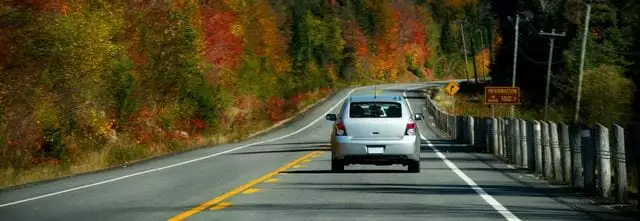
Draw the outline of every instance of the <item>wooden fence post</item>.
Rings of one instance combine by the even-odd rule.
[[[522,153],[520,143],[520,120],[516,118],[512,118],[512,130],[513,136],[512,134],[513,140],[512,148],[514,151],[514,157],[513,161],[514,161],[517,167],[522,167],[522,157],[521,159]]]
[[[490,147],[494,155],[499,156],[499,147],[498,142],[499,144],[498,133],[498,127],[497,118],[493,117],[489,119],[491,119],[489,133]]]
[[[597,128],[597,140],[596,144],[598,156],[599,163],[598,164],[598,184],[600,196],[606,198],[611,198],[611,153],[609,143],[609,129],[598,123]]]
[[[614,145],[615,155],[614,159],[616,169],[615,173],[617,188],[616,187],[617,192],[616,199],[617,203],[626,203],[627,199],[627,190],[628,186],[626,166],[626,153],[625,148],[624,129],[620,126],[615,123],[613,127],[614,139]]]
[[[584,184],[586,191],[593,194],[597,194],[595,174],[596,154],[597,153],[595,144],[594,133],[591,128],[587,129],[583,130],[583,138],[582,142],[583,154],[584,177]]]
[[[561,153],[559,144],[558,129],[557,124],[552,122],[550,125],[551,150],[552,170],[553,171],[552,178],[553,180],[560,181],[564,178],[562,178],[562,174]]]
[[[534,136],[533,141],[535,152],[534,151],[535,163],[535,171],[540,174],[543,174],[543,169],[542,152],[542,136],[541,138],[542,130],[542,122],[538,121],[533,122],[534,126],[534,130],[533,132]]]
[[[468,137],[467,143],[472,146],[475,146],[475,138],[476,134],[475,125],[474,125],[476,122],[473,116],[469,116],[468,118],[467,116],[467,132],[468,130],[467,139]]]
[[[542,130],[542,143],[543,149],[542,153],[543,169],[543,175],[546,179],[550,179],[552,174],[551,150],[550,143],[549,128],[549,124],[545,121],[541,122],[542,127],[541,132]]]
[[[519,155],[522,168],[529,168],[528,155],[528,149],[527,128],[527,121],[523,120],[520,120],[520,151],[521,155],[520,156]]]
[[[579,188],[584,188],[584,173],[582,157],[583,156],[582,145],[582,129],[580,125],[571,125],[571,132],[570,136],[571,136],[570,142],[572,154],[572,173],[571,171],[572,179],[572,183],[571,181],[572,186]]]
[[[565,183],[571,183],[571,154],[570,143],[569,130],[569,126],[565,124],[560,124],[560,148],[562,152],[562,165],[563,181]]]

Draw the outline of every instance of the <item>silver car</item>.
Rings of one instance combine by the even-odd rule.
[[[338,115],[334,114],[326,114],[326,120],[334,121],[331,137],[332,161],[331,167],[334,172],[344,171],[344,166],[354,164],[390,165],[397,164],[408,165],[409,172],[420,172],[420,138],[416,120],[421,120],[424,116],[420,113],[411,116],[409,105],[402,96],[353,96],[346,99]]]

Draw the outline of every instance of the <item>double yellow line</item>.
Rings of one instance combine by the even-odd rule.
[[[176,221],[183,220],[214,205],[220,202],[244,191],[248,189],[257,184],[261,183],[282,172],[306,160],[311,157],[320,153],[320,150],[316,150],[305,155],[292,161],[269,173],[263,176],[256,179],[252,180],[247,183],[228,192],[210,200],[203,203],[196,207],[170,218],[169,221]]]

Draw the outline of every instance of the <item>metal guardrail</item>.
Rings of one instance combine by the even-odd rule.
[[[609,136],[609,128],[599,124],[594,128],[584,126],[534,120],[530,121],[514,118],[499,118],[468,116],[456,116],[448,113],[437,106],[431,98],[431,94],[427,94],[425,108],[427,113],[433,118],[435,127],[448,135],[456,141],[465,143],[478,149],[483,152],[491,153],[501,160],[514,165],[518,168],[533,171],[549,181],[560,184],[566,184],[609,199],[615,198],[617,203],[624,203],[628,202],[627,191],[628,185],[627,181],[626,160],[624,136],[624,129],[618,125],[613,125],[613,136]]]

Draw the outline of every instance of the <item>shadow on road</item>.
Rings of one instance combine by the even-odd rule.
[[[297,182],[293,183],[281,183],[281,185],[288,186],[297,186],[295,187],[284,187],[287,189],[309,189],[323,191],[332,191],[355,192],[390,194],[414,194],[437,195],[477,195],[477,193],[467,185],[431,184],[394,183],[333,183],[319,182],[315,183],[307,182]],[[531,197],[545,197],[546,193],[553,192],[559,194],[567,194],[567,188],[558,187],[554,188],[538,188],[507,185],[481,185],[484,190],[494,196],[508,196]]]
[[[410,173],[406,170],[364,170],[360,169],[356,170],[351,170],[345,169],[344,171],[340,172],[336,172],[329,170],[305,170],[285,171],[284,171],[280,173],[301,174],[326,174],[347,173],[397,173]]]
[[[286,143],[279,143],[265,144],[255,145],[256,147],[263,146],[298,146],[311,145],[322,146],[326,146],[330,145],[329,142],[290,142]]]
[[[307,148],[286,149],[274,149],[268,150],[252,151],[244,152],[230,153],[226,155],[240,155],[255,154],[276,153],[283,153],[304,152],[308,152],[322,150],[329,150],[323,146],[319,145],[321,146],[311,146]]]
[[[258,149],[260,150],[237,152],[226,154],[227,155],[239,155],[256,154],[279,153],[309,152],[312,151],[324,150],[328,150],[329,143],[325,142],[288,142],[284,143],[280,143],[264,144],[252,146],[252,149]]]
[[[492,208],[485,205],[467,205],[463,204],[451,205],[439,205],[437,201],[432,202],[416,203],[384,202],[370,202],[366,203],[354,202],[333,202],[329,203],[315,202],[296,202],[264,203],[239,203],[225,209],[225,211],[240,211],[263,212],[263,215],[278,215],[282,216],[284,211],[288,219],[300,220],[308,217],[310,213],[316,211],[321,213],[323,217],[330,218],[345,218],[345,216],[351,216],[356,215],[360,217],[369,217],[379,215],[387,215],[400,216],[405,218],[412,215],[421,215],[422,219],[429,217],[436,219],[457,218],[465,221],[471,217],[493,220],[504,220],[503,216]],[[509,208],[512,212],[517,212],[520,219],[561,220],[583,220],[586,218],[566,209],[559,209],[544,207],[522,206],[513,206]]]
[[[388,215],[405,220],[410,217],[419,220],[424,220],[425,218],[467,220],[471,218],[478,218],[492,220],[505,220],[502,215],[489,206],[483,205],[456,204],[450,205],[441,205],[439,201],[427,201],[419,203],[397,202],[387,202],[383,201],[375,202],[302,202],[298,201],[288,202],[251,202],[235,203],[223,210],[227,212],[249,212],[257,214],[261,217],[278,218],[282,220],[307,220],[310,215],[319,216],[329,219],[344,219],[356,216],[367,219],[380,220],[380,215]],[[508,209],[518,214],[518,218],[525,220],[529,219],[552,220],[584,220],[584,216],[578,216],[574,213],[565,209],[560,209],[544,207],[522,206],[513,206]],[[121,207],[103,210],[109,213],[147,213],[162,211],[176,212],[185,210],[197,205],[182,207],[143,207],[137,206]],[[220,213],[217,211],[203,211],[203,213]]]

